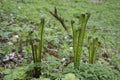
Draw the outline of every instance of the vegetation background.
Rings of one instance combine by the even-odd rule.
[[[71,80],[77,79],[82,80],[119,80],[120,76],[119,74],[120,72],[120,56],[119,58],[120,52],[120,5],[120,0],[0,0],[0,73],[1,79],[5,80],[31,80],[29,79],[37,80],[32,77],[32,78],[25,79],[27,75],[28,76],[32,75],[30,74],[26,74],[26,72],[31,73],[32,67],[34,67],[32,61],[32,55],[31,48],[27,40],[31,36],[28,34],[32,31],[36,31],[35,35],[36,33],[37,35],[37,30],[40,23],[41,17],[45,17],[45,27],[43,51],[42,62],[42,75],[43,79],[41,77],[40,80],[45,80],[44,79],[44,78],[48,78],[52,80],[62,80],[60,79],[66,80],[70,80],[68,77],[72,75],[74,77]],[[72,47],[72,33],[71,20],[75,20],[75,25],[78,26],[78,17],[84,13],[90,13],[91,15],[88,21],[87,26],[86,38],[91,35],[91,31],[94,29],[96,31],[95,36],[99,36],[98,37],[102,45],[98,50],[97,55],[97,61],[94,65],[90,64],[86,65],[87,62],[88,64],[88,58],[87,60],[88,55],[88,51],[86,47],[87,43],[87,39],[85,39],[85,46],[83,49],[83,55],[80,67],[81,67],[79,71],[75,71],[73,67],[73,63],[72,58],[73,60]],[[13,52],[15,52],[20,54],[22,62],[18,66],[17,64],[19,63],[13,63],[13,61],[8,61],[4,63],[2,62],[4,57]],[[54,11],[54,7],[56,7],[58,11],[58,13],[64,20],[68,30],[67,33],[64,29],[57,19],[56,19],[48,12],[50,11]],[[66,63],[70,62],[67,67],[64,67],[64,64],[68,64]],[[64,74],[68,74],[67,77],[66,78]],[[18,62],[19,59],[15,60]]]

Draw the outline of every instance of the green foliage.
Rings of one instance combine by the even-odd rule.
[[[49,78],[45,78],[41,77],[42,78],[37,79],[35,78],[29,80],[51,80]]]
[[[41,58],[42,58],[42,48],[43,48],[43,34],[44,34],[44,24],[45,22],[43,18],[41,19],[41,23],[40,26],[38,30],[39,32],[37,33],[37,35],[36,34],[34,35],[35,37],[32,36],[33,32],[30,32],[30,45],[31,45],[31,49],[32,49],[32,57],[33,57],[33,60],[35,64],[34,63],[35,67],[34,67],[34,73],[33,76],[35,76],[35,77],[39,77],[40,74],[41,74],[41,69],[40,69],[40,65],[39,65],[41,63]],[[36,37],[36,36],[38,36]],[[33,38],[32,37],[33,37]]]
[[[24,67],[18,67],[15,69],[10,69],[12,70],[8,69],[7,69],[1,72],[3,72],[7,75],[4,77],[4,80],[13,80],[18,79],[16,80],[23,79],[26,77],[25,71],[26,67],[27,66],[22,66]]]
[[[81,57],[83,52],[82,53],[83,49],[82,49],[84,45],[84,39],[86,31],[86,25],[88,20],[90,16],[90,14],[88,13],[85,14],[81,14],[79,22],[80,24],[80,28],[75,28],[77,27],[73,26],[73,22],[71,22],[73,35],[73,46],[74,60],[74,64],[75,68],[78,68],[80,64]]]
[[[98,38],[94,38],[93,37],[92,42],[89,43],[89,62],[92,64],[94,64],[96,60],[96,56],[98,47],[99,42],[98,44]]]
[[[89,56],[88,54],[89,62],[89,63],[94,64],[95,63],[98,51],[98,49],[101,43],[100,42],[98,39],[98,37],[94,34],[96,33],[95,26],[94,26],[92,31],[90,33],[92,34],[89,34],[88,39],[88,52]]]
[[[42,78],[42,77],[38,80],[51,80],[48,78]]]
[[[45,23],[44,19],[41,19],[41,24],[39,25],[41,25],[38,30],[39,32],[38,33],[30,31],[32,32],[29,33],[30,37],[30,43],[32,51],[32,54],[34,55],[32,55],[34,63],[41,62],[42,49],[43,45],[43,41],[44,27],[44,23]],[[35,33],[34,34],[34,35],[31,34]]]
[[[111,64],[113,65],[113,69],[114,68],[120,72],[120,56],[119,58],[120,55],[118,54],[113,54],[112,57],[112,59],[110,63]]]
[[[60,79],[62,75],[62,71],[63,65],[62,65],[60,60],[59,62],[57,58],[53,56],[48,55],[45,57],[47,61],[42,61],[42,65],[41,63],[42,67],[41,65],[41,71],[44,77],[47,77],[51,79],[52,80],[56,79]],[[57,73],[57,74],[56,75],[56,73]]]
[[[102,0],[102,3],[98,4],[91,2],[94,0],[0,0],[0,49],[0,53],[4,54],[8,54],[9,53],[14,49],[19,51],[19,46],[24,50],[23,53],[27,53],[26,57],[30,53],[32,53],[29,45],[28,44],[29,32],[34,29],[33,34],[35,39],[36,37],[38,41],[34,41],[35,45],[39,44],[40,40],[40,36],[38,36],[39,31],[35,29],[37,25],[38,26],[40,16],[45,16],[47,25],[46,24],[45,39],[46,43],[48,43],[54,45],[54,47],[49,48],[52,49],[54,48],[57,49],[57,54],[60,55],[59,58],[51,57],[50,55],[47,55],[48,58],[44,61],[43,59],[43,65],[39,64],[40,68],[42,67],[42,72],[41,76],[45,77],[40,79],[44,80],[46,76],[48,78],[52,80],[60,80],[65,78],[63,78],[64,76],[67,80],[69,78],[69,74],[67,78],[64,74],[73,73],[72,76],[80,79],[81,80],[119,80],[120,78],[119,74],[120,68],[120,61],[119,57],[120,56],[115,54],[116,56],[112,55],[112,58],[108,62],[103,59],[99,59],[98,63],[99,62],[102,63],[102,61],[105,61],[107,65],[100,64],[96,64],[96,63],[92,65],[90,64],[81,63],[80,68],[80,70],[74,70],[74,65],[70,66],[64,66],[63,64],[67,61],[66,56],[68,59],[72,52],[70,51],[68,47],[73,45],[72,44],[71,38],[71,31],[69,35],[63,34],[64,33],[65,33],[61,28],[59,23],[53,19],[53,18],[48,12],[48,10],[52,11],[52,8],[56,6],[60,11],[59,15],[65,18],[65,22],[66,26],[71,26],[70,24],[70,20],[72,19],[76,21],[75,22],[79,21],[74,17],[78,17],[80,13],[87,12],[88,12],[92,13],[88,23],[87,30],[91,30],[91,26],[95,25],[98,27],[94,28],[97,30],[96,34],[104,37],[105,47],[105,49],[112,49],[114,54],[118,49],[118,54],[119,54],[120,50],[119,42],[120,40],[119,36],[120,34],[120,30],[119,26],[120,26],[119,20],[120,12],[120,1],[118,0]],[[4,78],[6,80],[12,80],[17,79],[17,80],[21,79],[25,80],[38,80],[41,78],[32,78],[32,76],[29,78],[23,78],[27,75],[24,71],[27,69],[23,66],[19,66],[25,69],[22,69],[18,70],[17,66],[16,69],[8,70],[9,69],[1,70],[6,74]],[[33,70],[36,65],[32,64],[34,65],[30,65],[30,68],[28,68],[28,72],[33,73],[35,72]],[[13,45],[9,45],[4,41],[2,42],[1,40],[5,40],[12,41]],[[19,37],[18,41],[12,37],[15,34],[19,35]],[[66,58],[64,62],[61,62],[62,58]],[[103,52],[105,51],[102,52],[109,54],[109,51]],[[67,27],[68,31],[72,29],[68,27]],[[92,45],[93,44],[93,40],[91,40]],[[79,33],[80,27],[79,29],[77,32]],[[18,45],[22,43],[22,46]],[[49,45],[45,45],[46,48]],[[86,59],[86,57],[85,57],[81,59]],[[36,60],[41,60],[40,58]],[[77,24],[74,28],[76,28]],[[94,51],[93,49],[90,51]],[[25,63],[25,65],[29,65],[27,64]],[[67,38],[63,38],[66,37],[67,35]],[[48,53],[44,53],[49,54],[49,51]],[[1,55],[0,58],[2,58]],[[81,28],[82,30],[82,25]],[[39,53],[38,54],[40,57]]]
[[[64,76],[66,77],[61,80],[78,80],[80,79],[76,79],[75,75],[71,73],[69,73]]]
[[[75,65],[72,64],[68,65],[68,67],[64,69],[64,72],[67,73],[71,73],[75,74],[78,79],[81,80],[109,80],[107,79],[112,80],[119,80],[120,76],[119,72],[110,68],[108,65],[101,64],[99,63],[95,64],[91,64],[81,63],[79,70],[76,70],[72,67]]]

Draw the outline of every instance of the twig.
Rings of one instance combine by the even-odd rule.
[[[54,13],[50,11],[48,12],[55,17],[62,25],[67,32],[67,28],[65,24],[64,23],[64,19],[59,16],[58,15],[56,6],[54,9]]]

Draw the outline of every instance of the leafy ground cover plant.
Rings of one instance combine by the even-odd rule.
[[[78,80],[80,79],[76,79],[75,75],[73,73],[69,73],[64,76],[66,77],[61,80]]]
[[[42,64],[42,73],[41,78],[35,78],[31,77],[29,78],[27,77],[25,72],[27,68],[31,65],[32,67],[32,64],[20,67],[16,67],[18,68],[12,70],[12,71],[9,69],[7,69],[3,71],[6,75],[4,78],[6,79],[4,80],[11,79],[11,80],[15,79],[20,80],[18,79],[27,80],[37,80],[41,79],[39,80],[46,78],[52,80],[65,80],[63,79],[68,80],[70,79],[75,80],[73,79],[78,80],[108,80],[106,79],[113,80],[119,80],[120,76],[119,71],[115,70],[111,68],[110,67],[110,66],[106,64],[102,64],[98,62],[99,63],[91,64],[81,62],[81,64],[79,70],[74,69],[74,63],[72,62],[67,66],[66,67],[61,64],[60,61],[57,61],[58,59],[52,56],[47,56],[48,61],[46,62],[45,60]],[[61,69],[60,67],[61,65]],[[49,63],[51,64],[48,64]]]
[[[114,70],[107,65],[106,64],[102,64],[98,63],[92,64],[81,63],[79,70],[76,70],[72,67],[74,67],[73,63],[69,64],[64,70],[65,73],[71,73],[75,74],[76,78],[78,78],[80,80],[109,80],[107,79],[112,80],[119,80],[120,76],[119,71]]]

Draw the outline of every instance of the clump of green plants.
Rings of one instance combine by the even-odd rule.
[[[80,80],[119,80],[120,76],[119,71],[115,70],[111,68],[109,68],[111,67],[105,64],[96,63],[94,64],[88,64],[81,62],[81,66],[80,64],[79,68],[80,66],[79,70],[74,69],[74,64],[72,63],[67,66],[63,71],[65,71],[62,73],[73,73],[77,79],[78,78]]]
[[[32,53],[33,61],[35,66],[34,67],[34,71],[33,74],[34,72],[33,77],[34,77],[38,78],[41,74],[41,67],[40,69],[41,60],[42,52],[43,42],[44,28],[45,21],[44,18],[41,18],[41,22],[39,28],[38,27],[38,32],[37,33],[32,31],[31,33],[30,31],[30,46],[31,44]]]
[[[98,47],[98,38],[92,38],[90,42],[89,40],[89,63],[94,64],[96,60],[96,55]]]
[[[92,31],[89,32],[91,33],[89,37],[88,35],[88,52],[89,56],[88,54],[89,62],[89,63],[94,64],[96,60],[97,54],[98,49],[101,44],[101,43],[98,39],[98,38],[95,34],[96,32],[95,27],[94,25]]]
[[[73,23],[75,22],[71,21],[73,36],[73,46],[74,60],[74,67],[77,68],[80,66],[80,62],[82,54],[82,49],[83,51],[82,47],[83,49],[85,35],[86,31],[86,27],[88,20],[90,16],[90,14],[88,13],[84,13],[86,14],[81,14],[79,21],[80,28],[79,26],[78,28],[72,24],[75,24]]]
[[[95,27],[94,25],[92,32],[91,30],[91,34],[92,35],[88,36],[88,49],[89,59],[89,63],[94,64],[96,60],[96,56],[99,45],[100,47],[101,41],[100,43],[97,36],[95,36],[96,30],[95,31]]]

